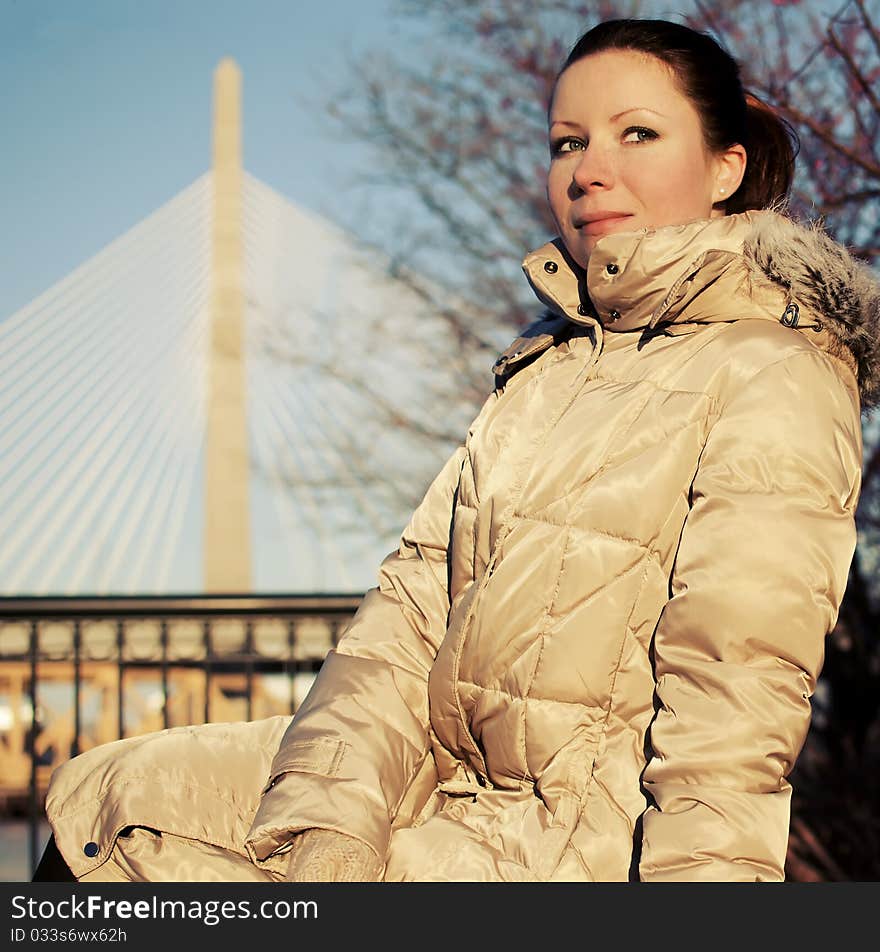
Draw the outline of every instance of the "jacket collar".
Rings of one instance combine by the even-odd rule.
[[[687,224],[607,235],[597,243],[585,272],[571,263],[558,237],[526,257],[522,267],[537,296],[554,312],[577,322],[592,314],[599,319],[605,329],[621,333],[683,322],[729,321],[737,318],[730,307],[689,308],[699,295],[733,271],[744,272],[743,248],[760,212],[748,213],[692,222]],[[760,296],[761,316],[777,320],[789,304],[783,289],[769,285]],[[817,321],[819,316],[803,314],[798,320],[801,327]],[[755,288],[749,288],[752,305]]]
[[[607,235],[596,244],[586,271],[573,264],[558,237],[525,257],[522,268],[537,297],[550,312],[515,341],[495,364],[495,373],[504,373],[509,365],[549,345],[574,324],[600,325],[611,332],[654,331],[669,334],[689,333],[702,323],[762,318],[810,332],[811,341],[845,359],[857,375],[864,407],[880,402],[880,288],[872,271],[831,240],[817,225],[801,225],[778,211],[763,210],[653,229]]]

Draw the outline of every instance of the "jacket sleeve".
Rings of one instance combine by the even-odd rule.
[[[337,647],[327,655],[311,689],[283,737],[246,843],[251,858],[257,862],[288,846],[294,833],[309,828],[332,829],[364,841],[384,863],[393,820],[414,777],[431,773],[427,677],[446,629],[449,608],[447,553],[455,496],[466,451],[462,446],[447,461],[402,534],[398,550],[387,557],[380,567],[378,586],[367,593]]]
[[[858,397],[846,387],[830,358],[817,351],[792,354],[759,371],[729,399],[711,429],[692,486],[691,508],[682,533],[671,581],[671,593],[655,632],[654,647],[657,711],[650,730],[650,757],[642,778],[651,803],[643,816],[641,880],[783,881],[789,829],[791,788],[787,778],[805,741],[811,715],[811,698],[823,663],[825,638],[836,622],[856,542],[854,514],[860,492],[862,443]]]

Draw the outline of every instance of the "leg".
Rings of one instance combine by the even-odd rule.
[[[76,878],[62,857],[55,842],[54,835],[50,835],[48,842],[38,864],[31,881],[36,882],[76,882]]]

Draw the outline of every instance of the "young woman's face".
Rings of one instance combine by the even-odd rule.
[[[571,65],[559,77],[551,104],[549,137],[551,158],[548,180],[548,199],[560,234],[571,256],[584,268],[597,241],[608,233],[683,223],[724,214],[723,207],[712,207],[728,198],[741,177],[732,179],[730,162],[709,152],[704,143],[700,118],[692,103],[679,89],[669,68],[658,59],[631,51],[609,50],[587,56]],[[729,184],[725,194],[719,190]]]

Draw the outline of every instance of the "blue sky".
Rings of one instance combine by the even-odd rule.
[[[0,0],[0,124],[3,130],[0,171],[0,320],[9,316],[189,185],[210,166],[213,70],[224,55],[235,58],[243,72],[244,162],[246,169],[299,205],[337,219],[344,216],[348,164],[357,145],[349,142],[342,149],[337,133],[322,114],[326,94],[344,76],[353,56],[364,50],[400,49],[405,42],[400,22],[392,17],[389,0],[127,0]]]

